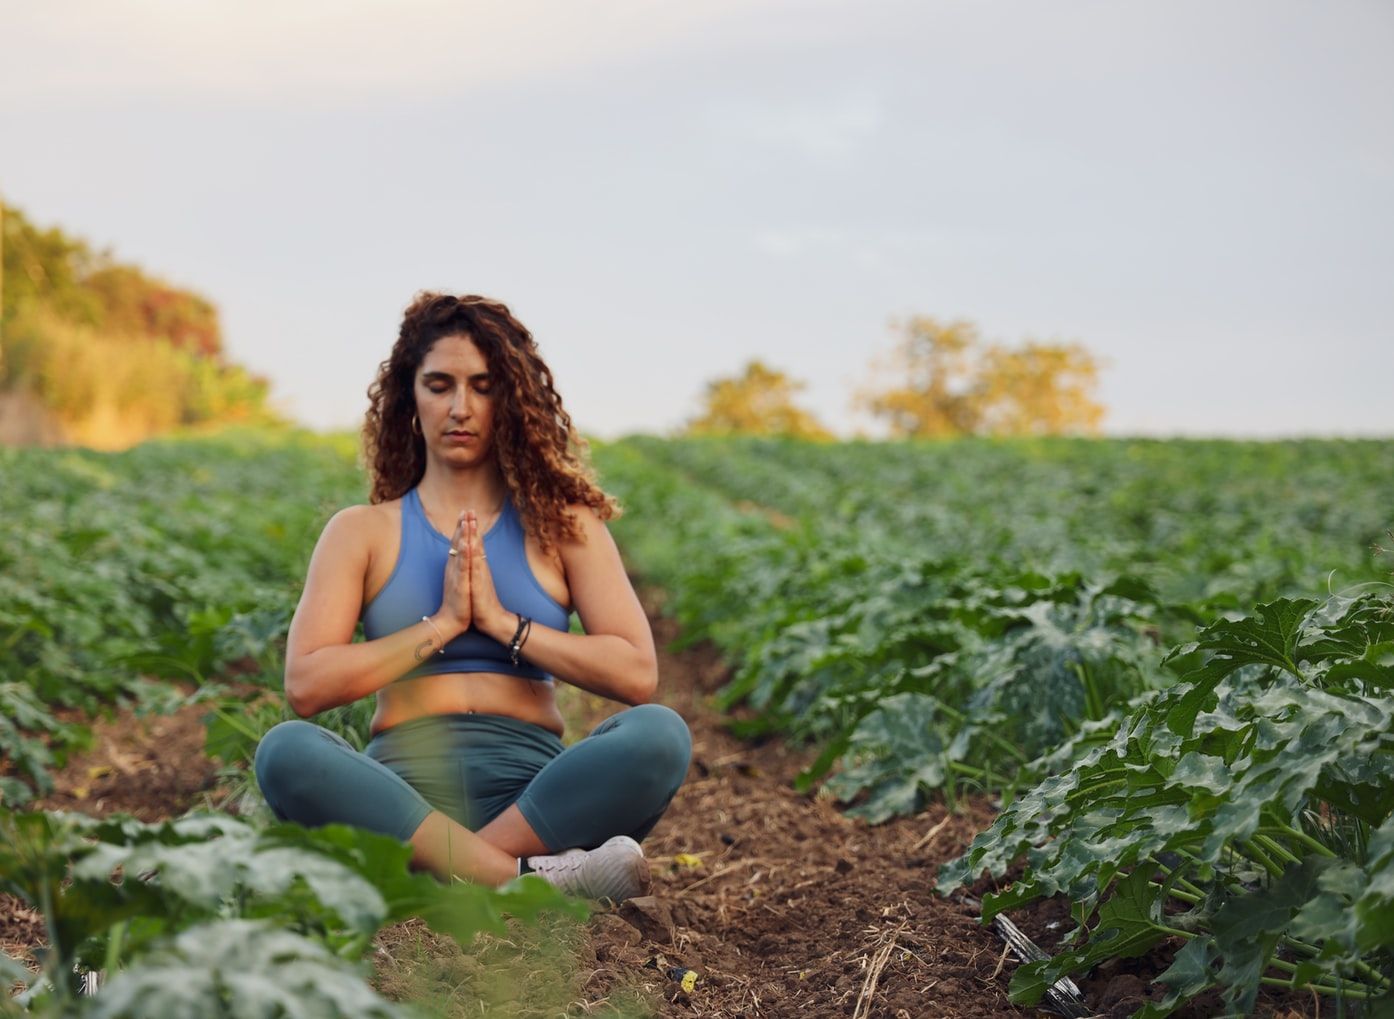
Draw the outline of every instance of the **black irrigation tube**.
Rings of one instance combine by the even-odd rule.
[[[1041,1007],[1069,1019],[1090,1019],[1097,1014],[1088,1007],[1078,986],[1065,976],[1046,989]],[[1025,963],[1048,960],[1051,956],[1032,941],[1002,913],[993,918],[992,927],[1021,963]],[[966,895],[960,897],[960,901],[981,913],[981,901]]]

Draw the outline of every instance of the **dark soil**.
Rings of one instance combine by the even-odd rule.
[[[124,812],[148,823],[178,816],[197,806],[219,802],[214,787],[215,765],[204,756],[204,727],[201,720],[208,710],[206,703],[184,707],[172,715],[139,717],[128,711],[89,721],[93,733],[90,748],[70,755],[63,768],[53,773],[54,787],[49,796],[26,805],[25,809],[79,812],[98,817]],[[12,896],[0,893],[0,951],[32,962],[32,949],[47,942],[43,916]],[[71,713],[58,712],[69,722]]]
[[[214,793],[215,764],[204,756],[205,731],[201,719],[210,711],[207,704],[191,704],[170,715],[137,717],[127,711],[92,723],[92,747],[70,756],[64,767],[54,774],[54,791],[45,798],[30,805],[33,809],[75,811],[101,817],[117,813],[129,814],[147,823],[177,816],[198,805],[217,802]]]
[[[995,935],[979,926],[969,909],[936,896],[932,890],[937,863],[959,853],[991,817],[985,804],[971,804],[962,815],[950,815],[939,805],[916,817],[873,827],[840,814],[827,800],[797,794],[791,780],[812,758],[776,740],[750,745],[731,736],[706,700],[727,676],[712,652],[700,649],[661,658],[662,700],[685,716],[693,733],[694,753],[688,780],[644,846],[654,866],[655,893],[592,921],[597,993],[618,977],[641,980],[653,994],[658,1014],[665,1016],[946,1017],[1034,1015],[1009,1004],[1004,989],[1012,966]],[[698,981],[689,993],[665,974],[676,967],[695,971]],[[670,622],[657,620],[654,632],[662,645],[677,636]]]

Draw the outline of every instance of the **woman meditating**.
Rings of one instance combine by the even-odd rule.
[[[617,511],[580,458],[583,447],[530,334],[501,302],[423,292],[407,309],[395,344],[370,390],[363,442],[372,484],[371,505],[344,508],[327,523],[314,551],[287,640],[285,686],[290,706],[303,718],[375,693],[371,741],[360,754],[338,735],[306,721],[284,721],[264,735],[254,760],[257,779],[276,816],[312,826],[338,821],[389,834],[413,845],[413,866],[494,886],[531,871],[574,895],[618,901],[646,893],[650,874],[638,842],[653,828],[685,777],[692,749],[687,726],[672,709],[652,703],[658,676],[652,633],[605,524]],[[629,705],[566,748],[554,687],[557,679]],[[569,632],[574,610],[585,633]],[[365,640],[351,642],[361,618]]]

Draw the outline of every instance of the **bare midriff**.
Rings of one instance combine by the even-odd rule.
[[[411,720],[429,715],[473,712],[507,716],[538,725],[561,736],[564,730],[564,722],[556,703],[554,690],[555,680],[539,681],[494,673],[457,673],[432,675],[399,680],[377,692],[377,708],[369,728],[373,734]]]

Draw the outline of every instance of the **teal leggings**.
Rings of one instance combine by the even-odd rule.
[[[407,841],[432,809],[439,810],[474,832],[515,803],[551,853],[572,847],[593,848],[618,833],[642,840],[658,821],[687,774],[692,742],[685,721],[663,705],[644,704],[616,713],[568,748],[548,729],[505,716],[470,713],[428,716],[403,723],[377,734],[360,754],[338,735],[304,720],[284,721],[267,732],[257,748],[254,769],[259,784],[276,817],[313,827],[336,822],[370,829]]]

